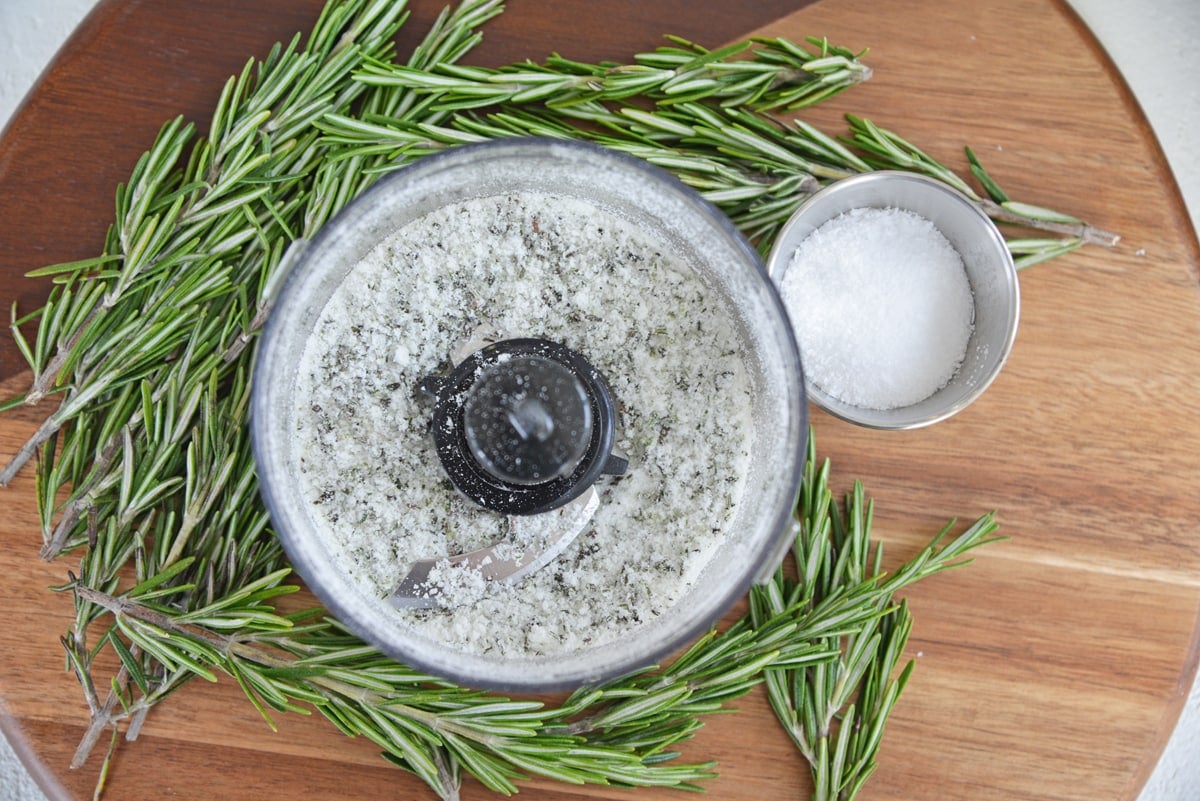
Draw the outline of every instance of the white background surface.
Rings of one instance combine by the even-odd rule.
[[[1124,0],[1070,0],[1112,56],[1141,103],[1165,151],[1186,200],[1194,227],[1200,228],[1200,150],[1197,132],[1200,128],[1200,4],[1193,0],[1153,0],[1140,4]],[[92,6],[95,0],[0,0],[0,128],[5,124],[52,55]],[[1192,801],[1200,797],[1200,682],[1193,688],[1182,718],[1156,770],[1141,795],[1140,801]],[[44,798],[16,758],[7,742],[0,736],[0,801],[39,801]]]

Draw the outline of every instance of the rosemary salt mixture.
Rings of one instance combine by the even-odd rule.
[[[718,551],[742,494],[750,456],[749,387],[732,313],[679,256],[670,253],[634,224],[580,199],[529,192],[464,201],[434,211],[392,234],[355,266],[327,303],[307,347],[298,380],[295,414],[299,469],[314,518],[342,567],[380,599],[390,593],[413,560],[467,552],[502,539],[510,532],[507,517],[476,507],[453,489],[442,470],[428,428],[432,408],[414,390],[421,377],[449,368],[449,354],[482,328],[504,337],[535,336],[558,341],[585,355],[607,379],[620,406],[617,448],[632,464],[626,477],[598,481],[602,504],[588,526],[559,559],[518,583],[449,581],[449,608],[400,612],[381,600],[380,609],[399,616],[427,636],[472,653],[550,654],[603,644],[669,610]]]

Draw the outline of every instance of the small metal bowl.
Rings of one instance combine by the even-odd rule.
[[[1015,266],[1004,239],[993,222],[966,195],[934,179],[906,172],[882,171],[846,178],[821,190],[802,204],[782,228],[767,261],[768,274],[779,287],[794,252],[804,239],[824,223],[845,212],[859,208],[896,208],[910,211],[932,222],[961,256],[973,296],[973,327],[962,363],[946,385],[917,403],[890,409],[873,409],[852,405],[830,395],[809,375],[805,378],[808,397],[819,407],[842,420],[875,429],[913,429],[944,420],[970,405],[990,385],[1005,363],[1015,338],[1019,314],[1019,290]]]

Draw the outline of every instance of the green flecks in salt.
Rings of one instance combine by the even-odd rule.
[[[475,507],[448,484],[428,432],[430,412],[412,391],[421,378],[445,369],[451,353],[483,327],[500,337],[537,336],[561,342],[585,355],[606,377],[621,407],[617,450],[630,459],[630,474],[598,483],[602,503],[588,527],[558,559],[516,584],[473,581],[471,576],[444,575],[450,609],[388,611],[421,634],[469,653],[504,655],[557,654],[606,643],[672,609],[719,551],[742,497],[750,456],[750,387],[733,312],[684,261],[631,222],[580,199],[524,192],[466,201],[436,210],[395,232],[353,269],[322,311],[300,367],[294,416],[300,453],[297,468],[314,522],[339,565],[374,598],[389,595],[412,561],[468,552],[505,538],[510,530],[505,517]]]

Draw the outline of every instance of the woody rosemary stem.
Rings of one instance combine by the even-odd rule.
[[[1111,247],[1117,244],[1120,238],[1117,234],[1094,227],[1080,221],[1062,221],[1051,219],[1042,219],[1032,223],[1028,216],[1011,210],[989,199],[981,198],[976,201],[988,215],[997,222],[1028,226],[1041,231],[1062,235],[1066,238],[1077,239],[1083,244],[1090,244]]]

